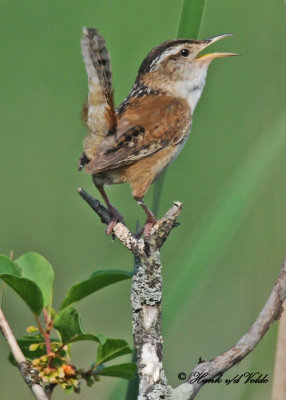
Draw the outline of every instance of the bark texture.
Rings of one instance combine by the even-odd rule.
[[[199,374],[205,374],[205,379],[212,379],[226,371],[249,354],[263,337],[274,321],[279,318],[283,310],[282,305],[286,297],[286,262],[285,260],[273,289],[265,305],[248,332],[232,347],[222,354],[209,361],[201,361],[192,371],[186,381],[176,388],[169,386],[164,372],[162,355],[163,349],[163,342],[161,330],[162,310],[162,280],[160,254],[161,247],[168,237],[173,227],[177,225],[176,220],[182,210],[182,203],[174,201],[174,204],[162,219],[157,222],[147,237],[137,239],[122,222],[117,223],[114,228],[113,233],[133,254],[135,258],[135,268],[131,291],[131,297],[133,317],[133,334],[136,351],[139,380],[139,391],[138,400],[191,400],[195,398],[204,383],[196,381]],[[79,188],[79,194],[93,209],[100,217],[102,222],[108,224],[110,220],[109,212],[95,199]]]

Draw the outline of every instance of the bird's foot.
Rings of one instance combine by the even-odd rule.
[[[153,227],[157,222],[157,221],[154,215],[150,215],[147,219],[144,226],[143,231],[143,237],[145,238],[149,236],[150,236],[151,230]]]
[[[122,216],[115,207],[112,206],[108,208],[109,213],[111,217],[110,223],[109,221],[108,225],[106,231],[105,231],[107,235],[110,235],[112,232],[115,226],[118,222],[123,222],[123,218]]]

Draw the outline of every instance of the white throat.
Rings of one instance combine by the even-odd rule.
[[[186,99],[189,105],[192,115],[198,102],[200,98],[204,87],[206,82],[207,68],[201,67],[203,68],[197,68],[188,79],[184,80],[177,81],[174,86],[174,90],[173,94],[179,97]]]

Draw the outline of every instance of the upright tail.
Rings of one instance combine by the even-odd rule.
[[[97,146],[102,140],[105,137],[116,132],[116,118],[114,108],[111,66],[109,53],[106,47],[104,38],[98,33],[97,29],[83,27],[83,36],[81,40],[81,50],[88,78],[88,97],[87,102],[84,106],[83,111],[83,118],[89,129],[89,133],[84,142],[84,153],[89,161],[93,158]]]

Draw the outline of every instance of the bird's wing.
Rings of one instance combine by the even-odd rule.
[[[110,58],[109,53],[106,47],[104,38],[100,35],[96,29],[83,27],[83,36],[81,40],[81,50],[88,78],[88,98],[86,103],[83,108],[82,116],[89,129],[89,138],[86,142],[88,149],[85,149],[85,154],[92,153],[94,148],[108,135],[116,132],[116,118],[114,108],[112,84],[112,78]]]
[[[94,159],[87,164],[86,169],[88,173],[93,174],[120,167],[133,163],[139,160],[165,148],[170,145],[177,145],[184,137],[187,131],[190,127],[190,112],[186,101],[182,99],[177,99],[170,96],[161,95],[161,96],[148,95],[144,97],[132,98],[126,106],[122,114],[118,116],[117,136],[111,140],[105,139],[100,145]]]

